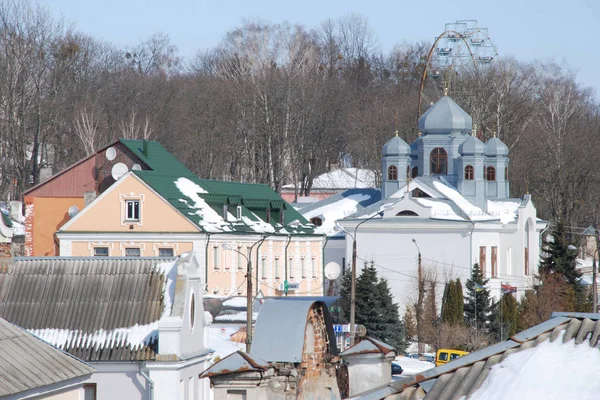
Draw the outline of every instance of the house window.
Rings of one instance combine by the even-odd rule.
[[[393,166],[388,167],[388,180],[392,180],[394,181],[398,179],[398,172],[397,167],[392,165]]]
[[[317,278],[316,271],[316,259],[317,258],[313,257],[311,259],[311,266],[312,278],[315,279]]]
[[[486,173],[487,173],[486,178],[488,181],[495,181],[496,179],[495,168],[491,166],[489,166],[488,168],[487,166]]]
[[[213,249],[213,269],[215,270],[219,270],[219,250],[218,252],[219,247],[218,246],[214,246]]]
[[[124,203],[126,204],[126,220],[129,221],[139,221],[140,219],[140,201],[138,200],[128,200]]]
[[[418,168],[416,165],[412,170],[412,178],[416,178],[418,175]]]
[[[159,257],[172,257],[174,256],[174,252],[173,248],[159,248]]]
[[[529,252],[527,247],[525,247],[524,250],[524,272],[527,277],[529,274]]]
[[[430,155],[431,173],[436,174],[447,174],[447,153],[445,149],[437,147],[433,149]]]
[[[236,216],[237,220],[241,220],[242,218],[242,207],[238,205],[236,208]]]
[[[239,270],[243,270],[244,266],[244,262],[245,260],[243,256],[241,255],[243,254],[242,247],[240,246],[238,246],[237,263],[237,269]]]
[[[294,278],[294,268],[292,267],[293,265],[293,255],[290,254],[288,257],[289,273],[290,280]]]
[[[486,271],[486,247],[484,246],[480,246],[479,265],[480,270],[483,276],[485,277]]]
[[[300,260],[301,268],[301,276],[302,278],[306,278],[305,260],[305,258],[303,255]]]
[[[94,256],[97,257],[105,257],[109,256],[109,251],[108,247],[95,247],[94,250]]]
[[[141,255],[141,253],[140,248],[126,248],[125,251],[125,256],[128,257],[140,257]]]
[[[266,263],[266,258],[264,255],[261,260],[261,277],[262,279],[266,279],[266,268],[267,270]]]
[[[310,222],[316,227],[321,227],[323,222],[322,219],[318,217],[314,217],[310,219]]]
[[[492,278],[497,278],[497,246],[492,246],[491,249],[491,262]]]
[[[418,214],[413,211],[409,210],[403,210],[396,214],[396,216],[418,216]]]
[[[84,400],[96,400],[97,396],[97,387],[96,383],[87,383],[83,385],[84,393]]]
[[[279,262],[279,257],[275,257],[274,262],[274,269],[275,279],[280,279]]]
[[[468,164],[465,168],[465,172],[464,179],[467,180],[473,180],[474,178],[474,170],[473,166],[469,165]]]

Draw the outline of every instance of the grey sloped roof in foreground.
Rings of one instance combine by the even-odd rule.
[[[0,317],[0,396],[11,395],[89,375],[93,373],[95,369],[46,343]]]
[[[158,335],[153,333],[141,342],[132,343],[129,328],[136,326],[150,326],[160,319],[164,308],[163,297],[166,279],[165,273],[157,266],[161,263],[175,263],[175,259],[155,258],[135,258],[54,257],[50,258],[18,258],[4,271],[0,271],[0,316],[29,331],[65,351],[85,361],[104,361],[151,360],[156,358]]]
[[[554,341],[562,337],[563,344],[573,339],[577,345],[588,341],[590,346],[598,348],[600,344],[600,314],[584,313],[554,313],[551,319],[515,335],[511,339],[493,345],[452,361],[439,367],[428,370],[420,374],[393,382],[389,384],[354,397],[366,400],[377,399],[411,400],[424,399],[449,400],[457,400],[465,396],[469,398],[484,382],[493,366],[501,362],[512,353],[531,348],[547,340]]]
[[[255,327],[254,337],[251,356],[270,362],[285,362],[298,363],[302,362],[305,332],[310,310],[315,306],[322,306],[325,321],[327,328],[332,355],[338,354],[332,320],[327,307],[324,302],[311,300],[290,300],[269,298],[262,306]]]

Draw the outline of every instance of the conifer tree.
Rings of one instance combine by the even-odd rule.
[[[576,262],[577,250],[573,249],[569,249],[570,244],[566,237],[566,231],[563,223],[559,221],[550,235],[552,239],[546,242],[543,249],[544,254],[540,263],[539,269],[541,274],[561,274],[569,284],[571,284],[576,292],[582,273],[576,267]]]
[[[490,330],[490,323],[492,314],[495,310],[495,305],[491,300],[489,291],[486,287],[489,280],[484,278],[477,263],[475,263],[471,271],[471,275],[466,284],[467,292],[464,304],[465,323],[469,326],[475,326],[487,334]]]
[[[457,281],[451,280],[446,284],[442,306],[442,314],[441,316],[442,322],[454,325],[462,324],[464,321],[464,301],[462,291],[462,285],[459,279],[455,280]]]
[[[493,318],[492,330],[497,340],[502,341],[515,334],[519,326],[518,317],[518,304],[513,294],[509,293],[506,293],[502,295],[501,301],[497,304]]]

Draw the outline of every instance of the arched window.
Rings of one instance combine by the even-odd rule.
[[[412,177],[413,179],[417,177],[418,175],[418,168],[416,165],[412,170]]]
[[[488,166],[486,172],[486,179],[489,181],[495,181],[496,179],[495,168],[491,166]]]
[[[473,180],[474,178],[474,170],[473,166],[469,165],[468,164],[465,168],[465,172],[464,179],[467,180]]]
[[[317,227],[318,227],[322,226],[322,222],[323,222],[321,218],[318,217],[314,217],[310,219],[310,222]]]
[[[418,216],[418,214],[413,211],[409,210],[403,210],[396,214],[396,216]]]
[[[447,151],[443,148],[434,148],[430,155],[431,173],[436,174],[447,174]]]
[[[394,181],[398,179],[398,172],[397,167],[392,165],[393,166],[388,167],[388,180],[390,180]]]

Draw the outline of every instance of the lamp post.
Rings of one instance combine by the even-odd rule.
[[[356,271],[357,249],[357,239],[356,241],[357,230],[359,226],[376,217],[382,215],[383,211],[392,207],[383,207],[380,211],[365,219],[356,225],[353,236],[336,223],[336,228],[352,237],[353,240],[352,253],[351,287],[350,321],[350,346],[354,346],[355,342],[356,331],[355,327],[356,323]]]
[[[252,288],[252,268],[251,259],[252,252],[255,246],[265,241],[269,237],[277,233],[281,230],[287,227],[296,227],[301,224],[299,220],[295,220],[287,224],[282,226],[270,233],[263,234],[261,238],[250,246],[247,256],[238,250],[225,243],[220,246],[224,249],[234,251],[245,258],[247,262],[247,272],[246,276],[247,282],[247,291],[246,295],[247,301],[247,316],[246,327],[247,331],[246,336],[246,353],[250,355],[252,342],[252,317],[253,313],[252,296],[253,289]]]
[[[421,342],[422,320],[422,314],[424,291],[424,284],[422,274],[422,258],[419,246],[418,245],[416,239],[413,238],[412,241],[415,245],[418,251],[418,298],[416,314],[417,314],[417,327],[418,349],[419,353],[423,353],[423,346]]]

